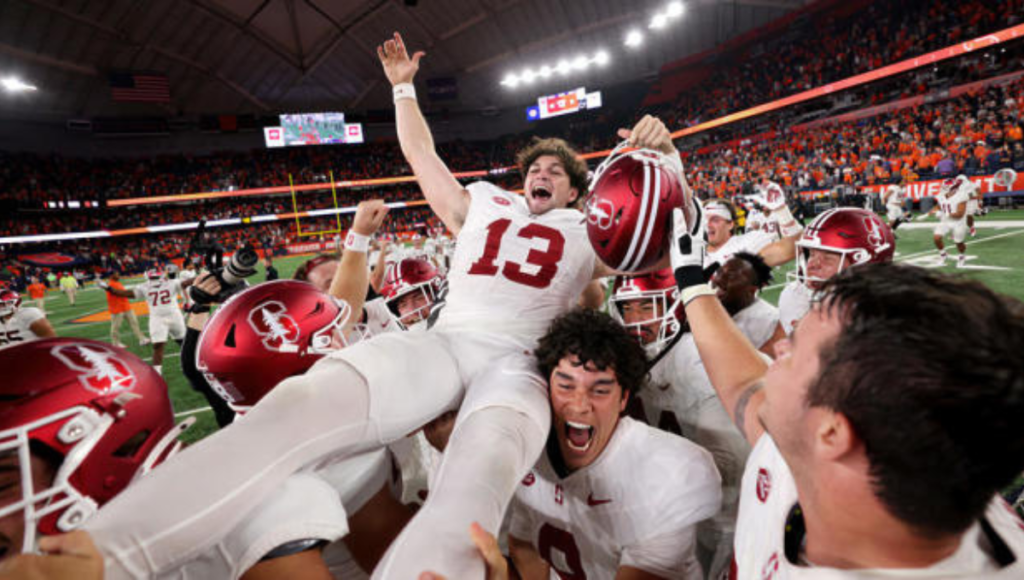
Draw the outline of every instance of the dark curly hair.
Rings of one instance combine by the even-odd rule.
[[[746,252],[738,252],[732,256],[745,261],[752,267],[754,274],[754,285],[759,291],[766,286],[774,279],[771,266],[767,265],[763,257],[757,254],[753,254]]]
[[[590,309],[577,308],[555,319],[544,336],[540,340],[535,352],[540,371],[548,381],[562,358],[573,355],[577,356],[582,364],[591,363],[599,369],[612,369],[626,397],[634,396],[643,386],[647,377],[647,361],[645,352],[636,339],[628,334],[624,327],[606,314]]]
[[[570,179],[570,186],[578,190],[577,197],[573,204],[578,204],[588,193],[588,165],[567,142],[559,138],[539,138],[535,137],[529,145],[517,153],[517,162],[524,180],[531,166],[540,156],[549,155],[558,157]]]

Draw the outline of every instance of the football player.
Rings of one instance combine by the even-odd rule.
[[[381,291],[385,301],[392,314],[406,329],[426,329],[427,319],[433,306],[441,296],[444,280],[432,262],[425,258],[404,258],[393,265],[384,280]]]
[[[704,282],[702,221],[691,227],[677,210],[671,258],[690,327],[715,390],[737,426],[754,447],[743,476],[735,546],[736,578],[876,578],[912,575],[916,578],[1011,578],[1024,575],[1024,526],[997,493],[1024,470],[1024,397],[1019,396],[1024,368],[1024,303],[995,293],[976,281],[948,277],[922,268],[870,263],[838,273],[822,287],[822,297],[796,328],[792,339],[779,342],[776,360],[769,366],[742,335]]]
[[[179,305],[179,298],[183,298],[184,288],[190,286],[195,279],[183,281],[167,279],[165,271],[158,267],[153,267],[146,271],[146,281],[129,289],[122,290],[103,282],[97,284],[109,293],[122,297],[146,300],[149,311],[148,321],[150,338],[153,348],[153,366],[162,374],[162,362],[168,336],[180,344],[184,339],[186,331],[185,320]]]
[[[779,312],[775,307],[758,297],[759,292],[773,280],[771,268],[760,255],[739,251],[714,272],[710,282],[723,306],[748,338],[757,346],[759,350],[770,356],[774,353],[774,343],[786,336],[779,322]]]
[[[810,309],[814,294],[825,282],[844,269],[861,264],[891,262],[895,252],[895,238],[891,229],[873,212],[856,208],[835,208],[822,213],[806,228],[797,244],[798,250],[797,265],[779,299],[779,316],[785,335],[791,335],[797,323]]]
[[[56,333],[43,311],[35,307],[22,307],[20,293],[10,289],[2,289],[0,293],[0,349],[23,342],[42,338],[55,337]]]
[[[882,194],[882,200],[886,210],[890,229],[895,233],[899,226],[909,220],[910,218],[906,216],[903,209],[904,197],[904,189],[901,185],[893,184],[885,188]]]
[[[547,379],[553,421],[546,451],[518,486],[511,510],[509,550],[521,578],[543,580],[553,577],[607,579],[705,578],[695,553],[697,524],[719,512],[722,485],[710,453],[685,439],[622,416],[630,397],[641,391],[648,365],[643,349],[623,328],[606,314],[580,308],[556,319],[535,350],[540,368]]]
[[[24,343],[0,353],[0,363],[39,371],[11,377],[0,386],[0,512],[0,558],[47,548],[40,537],[78,529],[114,496],[182,448],[176,437],[194,422],[194,417],[176,425],[165,384],[155,370],[127,351],[105,343],[77,338],[57,338]],[[159,574],[157,578],[224,578],[254,580],[290,577],[292,572],[309,570],[308,561],[318,562],[325,573],[319,549],[347,532],[345,515],[335,490],[318,477],[305,474],[290,476],[275,495],[206,552],[197,554],[175,570]]]
[[[285,380],[231,428],[221,430],[120,497],[89,525],[107,560],[107,575],[115,580],[188,556],[181,543],[224,532],[261,502],[286,476],[313,462],[342,459],[401,438],[446,411],[462,404],[439,471],[424,505],[393,544],[375,572],[381,577],[410,578],[426,568],[454,578],[481,577],[485,571],[464,532],[474,520],[494,533],[514,490],[543,448],[551,419],[544,378],[536,373],[531,347],[557,315],[567,311],[590,281],[614,273],[596,259],[581,212],[568,208],[587,190],[587,165],[561,140],[539,140],[521,153],[526,192],[522,197],[482,181],[463,188],[439,158],[411,86],[423,53],[410,58],[398,34],[377,51],[396,96],[396,119],[400,145],[433,211],[459,240],[448,281],[447,301],[430,333],[385,333],[327,356],[305,374]],[[631,130],[621,129],[618,135],[636,147],[659,151],[659,163],[671,168],[655,178],[684,184],[679,156],[663,123],[647,115]],[[153,497],[160,497],[160,510],[152,510]],[[145,507],[146,521],[133,517]]]
[[[793,217],[786,203],[785,193],[778,184],[770,183],[759,196],[753,196],[758,204],[778,226],[778,234],[762,229],[740,234],[734,234],[736,215],[732,203],[722,199],[713,199],[706,202],[704,212],[708,223],[707,228],[708,237],[707,268],[712,269],[723,264],[734,254],[743,251],[762,256],[769,266],[776,266],[792,260],[795,255],[795,243],[802,229]],[[776,235],[782,238],[776,240]]]
[[[957,267],[962,269],[966,264],[966,247],[965,240],[968,230],[968,204],[972,197],[974,191],[969,182],[956,179],[948,179],[943,184],[939,193],[935,198],[936,204],[928,213],[922,215],[920,220],[940,212],[940,221],[933,231],[933,241],[935,246],[939,251],[940,263],[945,264],[949,257],[944,245],[943,237],[950,236],[958,249]]]

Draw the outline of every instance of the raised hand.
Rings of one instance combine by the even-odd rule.
[[[383,66],[385,74],[392,86],[403,83],[411,83],[419,67],[420,60],[426,53],[419,50],[410,58],[400,34],[395,31],[393,39],[387,41],[377,47],[377,54]]]
[[[358,204],[353,221],[352,229],[355,233],[366,236],[374,235],[380,227],[389,211],[389,207],[381,199],[363,200]]]
[[[659,118],[650,115],[646,115],[631,129],[619,129],[617,133],[620,138],[629,140],[631,146],[639,148],[653,149],[668,155],[678,155],[669,132],[667,128]]]

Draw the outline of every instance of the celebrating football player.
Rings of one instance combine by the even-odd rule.
[[[733,255],[741,251],[760,255],[769,266],[776,266],[791,261],[795,255],[795,241],[799,236],[802,228],[792,215],[787,205],[784,190],[776,183],[768,182],[758,195],[752,197],[762,212],[767,214],[778,226],[778,230],[760,229],[734,235],[736,211],[731,202],[721,199],[713,199],[705,202],[704,212],[707,220],[708,250],[706,256],[706,267],[712,269],[723,264]]]
[[[537,374],[530,352],[553,318],[569,309],[591,279],[614,273],[595,258],[581,213],[568,207],[587,189],[587,165],[561,140],[542,140],[520,153],[526,191],[523,198],[482,181],[463,188],[436,154],[430,132],[416,102],[412,82],[423,54],[409,56],[398,34],[377,50],[396,97],[396,118],[400,145],[433,211],[459,239],[450,274],[447,301],[430,333],[385,333],[324,358],[304,375],[285,380],[233,426],[214,434],[121,496],[89,524],[98,547],[105,553],[109,578],[129,577],[187,556],[185,548],[218,537],[261,502],[286,476],[318,460],[345,458],[401,438],[447,410],[462,404],[445,456],[426,503],[394,543],[375,572],[382,577],[409,578],[426,568],[454,578],[481,577],[485,571],[464,531],[475,521],[494,533],[517,484],[541,453],[551,420],[545,379]],[[654,177],[667,188],[685,189],[679,157],[664,123],[649,116],[619,135],[637,147],[659,151],[657,165],[670,168]],[[152,509],[153,497],[160,497],[159,510]],[[146,506],[145,522],[135,517]]]
[[[796,327],[792,339],[779,342],[776,359],[769,367],[739,331],[703,280],[704,232],[699,221],[691,227],[677,210],[672,261],[690,327],[715,390],[740,430],[754,446],[743,476],[735,548],[737,578],[857,578],[913,575],[917,578],[1009,578],[1024,575],[1024,526],[996,493],[1024,470],[1024,397],[1020,396],[1024,371],[1024,303],[994,293],[978,282],[944,276],[924,269],[890,264],[867,264],[841,272],[822,285],[822,297]]]
[[[792,279],[786,286],[780,296],[778,309],[781,323],[786,335],[791,335],[797,323],[810,309],[814,294],[825,282],[844,269],[863,264],[892,262],[895,251],[895,240],[892,230],[873,212],[857,208],[835,208],[822,213],[806,228],[797,244],[798,250],[796,269],[789,274]]]
[[[722,485],[710,454],[693,442],[622,416],[630,397],[641,391],[648,363],[640,345],[609,315],[581,308],[556,319],[536,350],[540,371],[547,377],[553,424],[546,451],[518,487],[512,507],[509,548],[517,570],[522,578],[544,580],[551,577],[609,579],[705,578],[695,552],[697,524],[719,512]]]
[[[936,213],[940,213],[940,221],[933,231],[933,241],[935,246],[939,251],[940,264],[945,264],[949,257],[944,245],[944,239],[948,234],[955,244],[958,251],[957,267],[962,269],[966,264],[966,246],[965,241],[968,231],[968,205],[973,194],[972,186],[967,180],[947,179],[943,184],[938,194],[935,198],[936,205],[927,213],[922,215],[919,219],[923,219]]]
[[[2,289],[0,293],[0,349],[27,341],[56,336],[56,333],[43,311],[35,307],[22,307],[21,302],[21,297],[19,293],[10,289]]]

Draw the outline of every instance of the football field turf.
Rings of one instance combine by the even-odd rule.
[[[1024,300],[1024,210],[996,211],[978,219],[978,232],[976,237],[968,239],[968,268],[959,271],[954,268],[955,259],[942,266],[945,271],[956,271],[983,282],[995,290]],[[73,322],[77,319],[106,312],[105,293],[91,284],[78,294],[78,303],[72,308],[65,296],[55,291],[48,293],[46,301],[47,314],[60,336],[74,336],[109,341],[109,321]],[[178,345],[171,341],[167,347],[163,370],[178,419],[194,415],[198,422],[182,436],[187,442],[198,439],[215,430],[216,425],[203,397],[191,389],[181,372]],[[937,253],[932,243],[932,230],[935,220],[913,222],[899,228],[896,260],[928,267],[937,267]],[[762,294],[766,300],[775,304],[792,264],[776,270],[774,283]],[[139,346],[128,325],[124,323],[120,331],[121,339],[131,351],[150,361],[150,348]],[[282,278],[290,278],[294,270],[308,257],[303,256],[276,259],[275,264]],[[253,283],[265,280],[261,265],[260,270],[249,280]],[[143,333],[147,334],[146,316],[140,316]],[[947,251],[955,258],[956,249],[947,241]],[[121,280],[129,287],[142,278]]]

